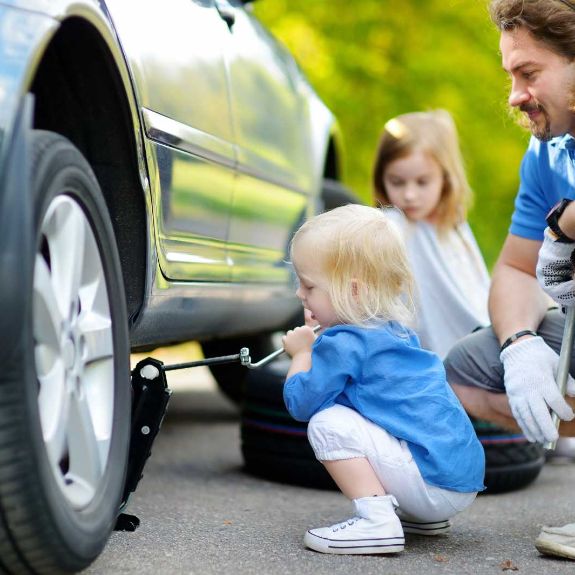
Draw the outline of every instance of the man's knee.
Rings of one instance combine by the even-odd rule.
[[[483,328],[457,341],[444,360],[444,365],[448,381],[451,385],[459,384],[471,387],[477,387],[481,389],[498,393],[504,390],[503,379],[503,368],[499,356],[499,343],[491,328]]]
[[[459,340],[450,350],[443,361],[448,381],[452,384],[457,383],[458,375],[464,368],[468,354],[467,350],[467,346],[463,340]]]

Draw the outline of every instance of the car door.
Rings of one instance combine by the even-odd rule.
[[[225,50],[230,80],[232,116],[237,146],[238,173],[234,194],[228,244],[230,261],[234,261],[232,280],[240,282],[269,282],[286,284],[289,280],[290,269],[285,263],[288,244],[295,229],[308,213],[309,197],[314,187],[309,149],[309,128],[306,99],[299,88],[300,76],[292,57],[279,45],[239,0],[216,0],[220,9],[230,11],[232,18],[229,40]]]
[[[105,0],[131,69],[145,127],[153,210],[155,215],[157,244],[161,270],[168,279],[226,281],[230,280],[230,269],[226,249],[234,175],[235,158],[228,86],[223,50],[229,31],[212,0],[148,0],[136,3],[119,0]]]

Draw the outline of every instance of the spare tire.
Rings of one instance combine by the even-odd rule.
[[[290,359],[284,358],[263,369],[250,371],[245,381],[245,396],[241,416],[241,446],[246,471],[259,477],[288,484],[324,489],[337,489],[335,484],[321,463],[317,461],[307,439],[307,424],[294,420],[287,411],[283,399],[283,387]],[[523,435],[507,431],[486,422],[475,420],[473,424],[486,455],[485,493],[500,493],[516,490],[527,486],[537,478],[545,461],[543,447],[528,442]]]
[[[486,461],[486,473],[485,477],[486,493],[501,493],[519,489],[527,486],[537,478],[545,462],[545,454],[544,449],[541,445],[529,442],[522,434],[506,430],[486,421],[471,419],[477,435],[484,448]]]
[[[335,484],[321,463],[317,460],[307,439],[307,423],[299,422],[293,419],[286,410],[283,398],[283,386],[290,359],[285,358],[261,369],[250,371],[245,381],[245,394],[241,416],[241,446],[246,470],[256,476],[283,483],[325,489],[336,489]]]

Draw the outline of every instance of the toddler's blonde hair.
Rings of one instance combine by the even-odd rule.
[[[291,254],[293,259],[294,250],[304,242],[308,253],[317,261],[320,273],[325,277],[329,296],[338,319],[345,324],[368,326],[376,322],[396,320],[402,323],[410,323],[413,317],[413,281],[404,244],[399,230],[382,209],[359,205],[346,205],[318,215],[304,223],[295,234],[291,246]]]
[[[403,158],[416,151],[422,151],[431,155],[438,163],[442,170],[444,183],[437,211],[437,225],[440,230],[450,229],[465,221],[467,209],[471,201],[471,190],[465,173],[464,164],[459,145],[456,126],[449,112],[439,109],[425,112],[416,112],[404,114],[390,120],[386,123],[380,139],[372,176],[372,181],[376,199],[384,204],[390,203],[384,183],[384,175],[388,165],[395,160]]]

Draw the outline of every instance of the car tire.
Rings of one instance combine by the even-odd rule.
[[[290,360],[285,358],[260,369],[250,371],[245,383],[245,396],[241,412],[241,449],[246,471],[256,476],[284,483],[321,489],[336,489],[335,484],[321,463],[317,460],[307,439],[307,423],[294,420],[287,411],[283,399],[283,386]]]
[[[502,493],[523,488],[532,483],[538,476],[545,462],[545,454],[544,449],[541,445],[529,442],[522,434],[508,431],[486,421],[471,419],[477,435],[484,448],[486,463],[486,471],[485,478],[486,494]]]
[[[353,192],[339,181],[327,178],[323,180],[322,193],[323,207],[324,211],[328,211],[338,207],[350,204],[363,204],[364,202]]]
[[[219,339],[202,342],[202,349],[205,357],[208,358],[238,354],[243,347],[249,348],[251,359],[255,362],[275,351],[272,334],[261,334],[239,338]],[[221,392],[234,403],[239,405],[244,398],[246,381],[249,372],[246,368],[238,363],[208,366]]]
[[[246,471],[256,476],[284,483],[323,489],[336,489],[335,483],[316,459],[307,439],[307,424],[293,419],[288,413],[283,400],[283,387],[290,360],[281,360],[263,369],[251,371],[245,385],[245,398],[241,414],[241,447]],[[537,479],[545,461],[542,447],[528,442],[523,435],[508,432],[486,422],[474,421],[474,427],[486,454],[485,493],[499,493],[522,489]]]
[[[0,573],[73,573],[84,569],[100,554],[116,522],[123,490],[129,443],[130,413],[129,347],[126,308],[119,257],[107,208],[92,170],[79,151],[66,139],[52,132],[33,131],[30,140],[29,172],[33,206],[34,253],[22,255],[33,259],[33,284],[13,304],[29,311],[15,329],[9,369],[0,373]]]

